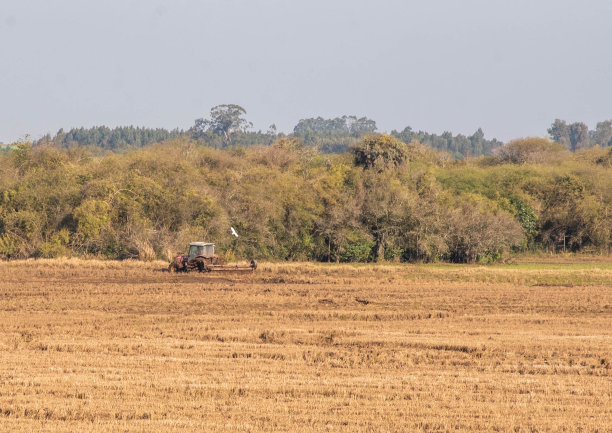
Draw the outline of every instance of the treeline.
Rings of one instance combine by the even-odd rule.
[[[348,151],[351,145],[355,145],[361,137],[367,134],[374,133],[377,129],[376,122],[366,117],[348,116],[343,116],[330,119],[325,119],[321,117],[304,119],[300,120],[293,130],[293,136],[302,139],[307,146],[315,147],[319,152],[326,153],[343,153]]]
[[[269,145],[286,135],[278,132],[273,124],[266,132],[249,130],[245,128],[237,128],[225,131],[208,123],[202,123],[202,119],[198,119],[195,125],[187,131],[143,128],[130,126],[126,127],[109,128],[105,126],[73,129],[66,132],[61,130],[54,136],[46,135],[34,143],[35,146],[50,144],[63,149],[86,147],[95,154],[103,151],[124,152],[167,140],[177,138],[191,138],[204,145],[218,149],[230,147],[247,147],[259,145]],[[365,117],[347,116],[328,119],[319,117],[300,120],[289,136],[299,138],[308,146],[315,148],[318,152],[327,154],[347,152],[366,135],[377,131],[376,122]],[[486,140],[481,129],[477,130],[472,136],[454,135],[448,131],[441,135],[431,134],[421,131],[415,132],[407,126],[402,132],[392,131],[391,135],[405,142],[416,140],[425,145],[448,153],[457,158],[471,156],[492,155],[492,150],[504,144],[496,139]]]
[[[159,128],[155,129],[134,127],[124,127],[110,128],[103,126],[88,128],[73,128],[66,132],[60,129],[55,136],[47,135],[34,143],[35,146],[49,144],[64,149],[79,147],[87,147],[90,151],[99,154],[103,151],[123,152],[175,138],[193,139],[204,145],[218,149],[230,147],[246,147],[271,144],[286,135],[278,132],[274,123],[265,132],[252,130],[252,123],[246,119],[246,110],[239,105],[228,104],[213,107],[208,117],[197,119],[192,127],[185,131],[177,129],[170,131]],[[366,135],[377,131],[377,126],[375,121],[366,117],[346,116],[326,119],[321,117],[301,119],[288,136],[301,139],[305,145],[314,148],[318,152],[328,154],[339,154],[347,152]],[[409,126],[400,132],[394,131],[390,134],[405,142],[416,140],[425,145],[449,153],[455,157],[490,155],[493,149],[504,144],[497,140],[486,140],[480,128],[472,136],[454,135],[448,131],[441,135],[431,134],[422,131],[414,132]]]
[[[68,149],[78,147],[87,147],[93,150],[97,149],[114,151],[116,152],[140,148],[144,146],[179,137],[185,133],[178,129],[170,131],[162,128],[144,128],[131,126],[111,128],[104,126],[98,126],[90,128],[73,128],[66,132],[61,128],[54,137],[47,134],[35,143],[37,145],[51,144],[59,148]]]
[[[208,117],[196,119],[193,126],[186,131],[177,129],[173,130],[142,128],[130,126],[110,129],[106,126],[72,129],[67,132],[61,130],[54,136],[46,135],[34,144],[43,145],[50,144],[63,149],[78,147],[86,147],[91,151],[98,154],[102,151],[122,152],[175,138],[193,139],[204,145],[218,149],[233,147],[246,147],[271,144],[286,135],[278,132],[274,123],[265,131],[253,131],[253,124],[246,119],[246,111],[243,107],[233,104],[213,106]],[[314,148],[318,152],[328,154],[339,154],[347,152],[366,135],[377,131],[377,126],[375,121],[366,117],[344,116],[327,119],[321,117],[301,119],[289,136],[301,139],[305,145]],[[406,143],[417,141],[422,144],[450,154],[455,158],[461,158],[494,154],[504,143],[496,139],[486,139],[481,127],[470,136],[445,132],[440,135],[420,131],[416,132],[409,126],[400,131],[392,130],[391,135]],[[590,131],[584,122],[570,123],[557,119],[548,130],[550,138],[572,151],[598,146],[603,147],[612,146],[612,120],[599,122],[595,130]]]
[[[228,258],[359,262],[380,260],[482,262],[500,260],[513,252],[532,251],[609,253],[612,242],[612,148],[598,148],[571,153],[560,145],[544,139],[517,140],[504,146],[495,156],[454,160],[414,141],[406,144],[393,136],[365,135],[344,154],[319,154],[297,137],[280,137],[270,145],[215,149],[185,136],[132,152],[93,157],[82,148],[59,149],[54,146],[19,143],[16,149],[0,158],[0,256],[7,258],[74,256],[86,255],[113,258],[164,258],[183,249],[189,241],[213,241]],[[230,225],[238,231],[239,238],[231,237]]]
[[[588,126],[582,122],[576,122],[568,124],[565,120],[556,119],[548,130],[549,135],[551,139],[561,144],[567,149],[574,151],[589,148],[594,146],[607,147],[612,146],[612,120],[598,122],[595,130],[589,130]]]
[[[423,131],[415,132],[410,127],[406,127],[402,132],[392,131],[392,135],[403,141],[408,143],[415,140],[440,151],[447,152],[456,158],[462,158],[468,156],[473,156],[492,155],[494,149],[501,147],[504,143],[496,139],[488,140],[484,138],[484,134],[481,128],[480,128],[470,136],[465,136],[461,134],[454,135],[450,132],[445,132],[441,135],[431,134]]]

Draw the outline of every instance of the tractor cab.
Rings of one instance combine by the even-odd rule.
[[[188,260],[192,260],[199,256],[201,256],[209,258],[213,258],[214,254],[214,248],[215,244],[211,243],[196,242],[192,242],[189,246]]]

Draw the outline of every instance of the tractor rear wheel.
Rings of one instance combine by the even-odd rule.
[[[209,270],[206,265],[204,261],[203,260],[199,260],[197,263],[197,267],[199,272],[206,272]]]

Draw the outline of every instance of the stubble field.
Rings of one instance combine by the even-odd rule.
[[[264,264],[253,275],[175,275],[160,271],[164,263],[113,262],[68,260],[0,262],[0,432],[138,432],[209,431],[240,432],[308,431],[359,432],[399,431],[612,432],[612,265],[609,260],[500,266]]]

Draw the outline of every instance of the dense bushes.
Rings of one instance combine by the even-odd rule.
[[[182,138],[122,155],[92,157],[79,148],[62,151],[54,147],[18,144],[12,152],[0,158],[0,256],[8,258],[90,255],[118,258],[164,258],[183,249],[190,240],[214,241],[228,257],[252,257],[277,260],[364,261],[387,260],[478,262],[496,261],[511,251],[541,250],[609,252],[611,241],[612,177],[608,150],[594,149],[571,154],[550,143],[539,141],[512,142],[495,157],[451,162],[416,143],[406,144],[386,135],[369,135],[353,148],[351,154],[320,155],[297,139],[284,137],[269,146],[253,146],[247,149],[216,150]],[[230,225],[238,231],[240,238],[230,236]]]

